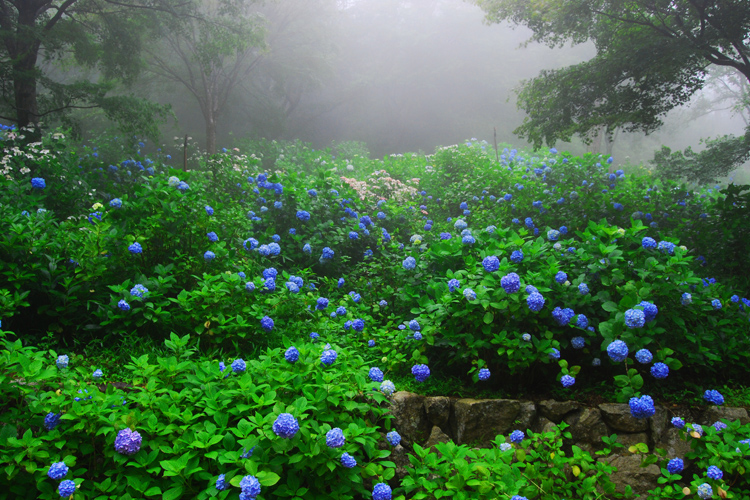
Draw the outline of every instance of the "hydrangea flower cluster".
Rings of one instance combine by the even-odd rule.
[[[710,403],[716,405],[721,405],[724,403],[724,399],[723,395],[716,390],[706,390],[704,393],[703,398]]]
[[[242,500],[252,499],[257,497],[261,491],[261,486],[259,481],[256,476],[248,475],[244,476],[240,482],[241,494],[240,496]]]
[[[401,441],[401,437],[399,433],[394,430],[395,431],[391,431],[386,434],[386,439],[388,443],[395,447],[399,445]]]
[[[478,379],[482,381],[488,380],[489,379],[491,375],[490,370],[486,368],[483,368],[479,370],[478,375]]]
[[[507,294],[512,294],[518,292],[520,289],[520,277],[515,273],[509,273],[501,278],[501,285]]]
[[[377,382],[383,382],[384,376],[384,374],[380,368],[376,367],[371,367],[368,372],[368,376],[372,381]]]
[[[137,431],[133,431],[129,428],[120,430],[115,440],[115,450],[119,453],[130,456],[135,454],[140,450],[142,442],[142,437]]]
[[[629,404],[632,416],[639,419],[651,417],[655,414],[655,409],[653,400],[649,395],[644,395],[639,398],[633,397],[629,400]]]
[[[644,326],[646,321],[645,314],[643,310],[639,309],[628,309],[625,313],[625,325],[632,329],[635,328],[640,328]]]
[[[345,439],[342,429],[336,427],[329,430],[326,434],[326,445],[330,448],[338,448],[344,445]]]
[[[320,359],[321,363],[326,366],[330,366],[336,360],[337,356],[337,352],[331,349],[327,349],[321,354]]]
[[[281,413],[276,419],[272,427],[273,432],[279,437],[286,439],[290,439],[295,436],[299,429],[299,424],[296,418],[291,413]]]
[[[413,366],[411,370],[417,382],[424,382],[430,375],[430,370],[428,366],[424,364],[419,364]]]
[[[619,363],[625,360],[628,356],[629,351],[628,347],[624,341],[620,340],[615,340],[607,346],[607,351],[608,355],[612,361]]]

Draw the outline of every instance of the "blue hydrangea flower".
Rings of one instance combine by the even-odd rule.
[[[525,434],[520,430],[514,430],[510,435],[510,441],[513,443],[518,443],[522,442],[525,437]]]
[[[449,292],[455,292],[456,290],[460,288],[460,284],[459,280],[455,279],[452,279],[448,281]]]
[[[408,325],[411,331],[417,331],[421,330],[421,326],[419,324],[417,320],[410,320]]]
[[[141,284],[136,284],[130,291],[130,296],[135,296],[141,298],[149,291],[146,287]]]
[[[412,374],[415,376],[415,380],[420,383],[425,381],[430,375],[430,370],[428,366],[424,364],[419,364],[413,366],[411,370]]]
[[[279,437],[287,439],[290,439],[294,437],[299,429],[299,424],[296,418],[289,413],[281,413],[276,419],[272,427],[273,432]]]
[[[697,494],[702,500],[706,500],[711,498],[713,494],[712,487],[708,483],[704,483],[699,485],[697,489]]]
[[[707,476],[711,479],[718,480],[722,478],[723,477],[723,473],[721,469],[718,467],[713,465],[708,467],[707,472]]]
[[[260,494],[261,490],[261,486],[259,481],[256,476],[248,475],[244,476],[239,485],[241,489],[243,494],[248,498],[255,498]]]
[[[576,325],[577,326],[584,329],[588,327],[590,325],[586,316],[582,314],[579,314],[577,318]]]
[[[280,245],[277,243],[273,242],[268,245],[269,253],[271,255],[279,255],[281,250]]]
[[[649,395],[644,395],[639,398],[633,397],[629,400],[629,404],[632,416],[639,419],[644,418],[648,418],[654,415],[655,411],[653,399]]]
[[[645,324],[645,314],[643,310],[637,309],[630,309],[625,312],[625,324],[630,328],[642,328]]]
[[[352,328],[356,331],[360,332],[363,331],[365,324],[364,320],[360,318],[356,319],[352,322]]]
[[[561,383],[563,387],[568,388],[575,384],[575,378],[570,375],[563,375],[561,379]]]
[[[402,264],[403,268],[407,270],[411,270],[415,268],[416,264],[416,259],[410,256],[405,259],[404,260]]]
[[[614,341],[607,346],[607,352],[611,360],[619,363],[623,361],[627,358],[629,351],[628,347],[624,341],[618,339]]]
[[[60,422],[60,418],[62,414],[58,414],[51,412],[45,416],[44,423],[44,427],[49,431],[53,430]]]
[[[260,324],[263,329],[267,331],[271,331],[272,330],[274,326],[274,322],[270,317],[266,316],[265,316],[261,319]]]
[[[382,370],[376,367],[371,367],[368,373],[369,378],[373,381],[376,382],[382,382],[384,377]]]
[[[121,299],[117,304],[119,309],[126,312],[130,310],[131,308],[128,302],[123,299]]]
[[[726,423],[720,421],[716,421],[712,426],[714,427],[717,432],[721,432],[723,430],[727,428],[727,424],[724,424]]]
[[[61,498],[65,498],[69,497],[75,493],[76,487],[74,481],[70,480],[65,480],[60,483],[58,488],[58,492]]]
[[[129,245],[128,250],[133,254],[141,254],[142,252],[142,247],[140,243],[136,242],[132,243],[134,244]]]
[[[552,229],[547,232],[547,237],[549,241],[556,241],[558,240],[560,236],[560,232],[556,230]]]
[[[647,364],[651,362],[653,358],[652,353],[647,349],[641,349],[635,353],[635,358],[639,363],[643,364]]]
[[[520,250],[516,250],[512,252],[510,260],[515,263],[519,263],[523,261],[524,257],[524,253]]]
[[[328,307],[329,301],[328,299],[323,297],[319,297],[316,302],[316,310],[324,310]]]
[[[669,369],[667,365],[661,362],[656,362],[651,368],[651,373],[654,378],[658,379],[662,379],[667,378],[669,373]]]
[[[487,272],[494,272],[498,270],[500,265],[500,262],[497,256],[488,256],[483,259],[482,264],[484,268]]]
[[[93,373],[93,378],[99,380],[97,379],[101,379],[103,377],[103,373],[101,369],[96,369]]]
[[[222,491],[228,488],[228,486],[225,481],[225,474],[220,474],[217,479],[215,485],[216,489],[220,491]]]
[[[667,469],[670,474],[678,474],[683,471],[684,465],[684,461],[680,458],[672,458],[667,464]]]
[[[571,319],[576,315],[573,310],[569,308],[562,309],[556,306],[552,313],[553,318],[555,319],[560,326],[565,326],[569,324]]]
[[[555,277],[555,281],[561,284],[568,280],[568,274],[562,271],[560,271],[556,273]]]
[[[463,292],[464,297],[468,300],[475,300],[476,298],[476,293],[470,288],[465,288]]]
[[[215,253],[209,250],[204,253],[204,260],[209,261],[213,260],[216,256]]]
[[[578,287],[579,293],[582,295],[587,295],[589,292],[589,288],[587,284],[585,283],[581,283]]]
[[[686,292],[682,294],[681,299],[681,305],[686,306],[692,303],[692,296],[691,294]]]
[[[501,285],[505,292],[509,294],[515,293],[520,290],[520,277],[515,273],[510,273],[501,278]]]
[[[682,418],[678,417],[673,417],[671,420],[672,425],[679,429],[683,429],[685,426],[685,422]]]
[[[386,435],[386,439],[388,443],[395,447],[399,445],[401,441],[401,437],[398,432],[394,430],[389,432]]]
[[[474,237],[472,235],[468,234],[462,237],[462,243],[464,244],[471,245],[475,243],[476,241]]]
[[[715,390],[706,390],[704,393],[703,398],[710,403],[716,405],[721,405],[724,403],[724,399],[723,395],[719,392]]]
[[[374,486],[372,495],[374,500],[391,500],[392,496],[392,491],[389,485],[385,483],[378,483]]]
[[[320,359],[322,364],[326,366],[330,366],[337,358],[337,352],[331,349],[327,349],[321,354]]]
[[[58,480],[63,478],[69,471],[69,467],[63,462],[56,462],[51,465],[47,473],[48,477],[54,480]]]
[[[559,360],[561,356],[560,351],[556,348],[551,348],[551,350],[548,354],[549,358],[553,360]]]
[[[35,177],[37,178],[31,178],[31,184],[34,189],[43,189],[46,187],[46,183],[44,178]]]
[[[491,375],[490,370],[486,368],[483,368],[479,370],[478,377],[479,380],[484,381],[489,379]]]
[[[676,246],[675,244],[667,241],[660,241],[657,246],[657,247],[662,253],[666,253],[670,255],[672,255]]]
[[[246,369],[246,363],[243,359],[239,358],[233,361],[231,365],[232,371],[235,373],[241,373],[245,371]]]
[[[383,308],[387,307],[388,303],[386,302],[388,301],[382,300],[379,302],[379,306],[382,308]]]
[[[336,427],[329,430],[326,434],[326,445],[331,448],[338,448],[344,445],[345,439],[342,429]]]
[[[722,308],[722,304],[720,300],[718,299],[713,299],[711,303],[714,310],[719,310]]]
[[[340,460],[343,466],[347,468],[352,468],[356,466],[357,464],[356,459],[350,455],[351,454],[344,452],[346,453],[343,453]]]
[[[115,208],[121,208],[122,206],[122,200],[118,198],[113,198],[109,203],[110,207]]]
[[[658,309],[656,305],[650,302],[643,301],[638,304],[642,308],[645,315],[645,320],[647,323],[654,320],[658,312]]]
[[[578,337],[574,337],[571,341],[571,344],[574,349],[582,349],[585,345],[585,339],[580,336],[576,336]]]
[[[527,298],[528,307],[531,311],[538,312],[544,307],[545,301],[544,297],[540,293],[536,292],[532,292]]]
[[[124,455],[133,455],[140,450],[142,442],[142,437],[137,431],[133,431],[129,428],[126,428],[119,431],[114,443],[116,451]]]
[[[322,259],[326,260],[331,259],[334,257],[334,251],[328,247],[324,247],[322,251]]]
[[[386,380],[382,382],[380,386],[380,390],[384,395],[389,396],[395,391],[395,385],[390,380]]]
[[[295,363],[299,358],[299,352],[296,347],[292,346],[285,351],[285,360],[290,363]]]
[[[207,233],[207,238],[208,238],[210,242],[217,242],[219,238],[218,237],[216,233],[212,231],[212,232]]]
[[[68,367],[69,361],[69,356],[67,355],[61,355],[57,357],[56,364],[58,368],[59,369],[64,369]]]
[[[647,250],[652,250],[657,248],[657,244],[656,240],[650,237],[644,237],[642,240],[642,247]]]

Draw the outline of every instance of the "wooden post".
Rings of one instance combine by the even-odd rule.
[[[494,131],[494,144],[496,155],[496,160],[499,164],[499,155],[497,141],[497,134],[496,127],[493,127]]]
[[[184,139],[183,154],[184,166],[183,170],[187,172],[187,153],[188,139],[188,135],[186,134]]]

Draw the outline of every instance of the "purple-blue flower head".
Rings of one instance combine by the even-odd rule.
[[[338,448],[344,445],[345,439],[342,429],[336,427],[329,430],[326,434],[326,445],[331,448]]]
[[[488,256],[483,259],[482,264],[486,272],[494,272],[498,270],[500,265],[500,262],[497,256]]]
[[[632,416],[637,419],[652,417],[655,413],[654,403],[652,398],[648,395],[644,395],[639,398],[633,397],[629,400],[629,404]]]
[[[424,364],[419,364],[413,366],[411,370],[417,382],[424,382],[430,375],[430,370],[428,366]]]
[[[142,437],[137,431],[133,431],[129,428],[120,430],[115,440],[115,450],[119,453],[130,456],[135,454],[140,450],[142,442]]]
[[[628,347],[624,341],[618,339],[614,341],[607,346],[607,352],[610,358],[614,361],[619,363],[623,361],[627,358],[629,351]]]
[[[296,418],[289,413],[281,413],[276,419],[272,427],[273,432],[279,437],[287,439],[293,438],[299,429],[299,424]]]
[[[298,361],[299,357],[299,352],[297,348],[293,346],[290,346],[285,352],[285,360],[290,363],[292,364]]]
[[[515,273],[509,273],[501,278],[501,285],[506,293],[511,294],[518,292],[520,289],[520,277]]]
[[[337,358],[337,352],[331,349],[327,349],[321,354],[320,359],[322,364],[326,366],[330,366]]]

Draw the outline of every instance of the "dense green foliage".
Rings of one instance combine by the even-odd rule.
[[[0,316],[4,330],[0,382],[0,463],[17,496],[53,498],[58,494],[44,474],[52,462],[66,461],[80,490],[93,498],[190,498],[229,497],[213,487],[219,473],[235,487],[245,473],[257,476],[267,497],[337,498],[368,497],[373,483],[392,480],[396,471],[381,436],[391,426],[385,412],[388,390],[368,378],[368,368],[377,367],[397,383],[422,363],[434,369],[426,384],[452,375],[501,395],[562,390],[567,395],[615,382],[617,399],[720,388],[744,376],[748,360],[748,281],[741,271],[748,259],[746,186],[703,187],[662,180],[638,169],[608,173],[609,159],[593,155],[575,157],[552,150],[540,157],[505,149],[497,162],[486,143],[475,141],[440,149],[432,156],[408,154],[370,160],[361,144],[339,144],[339,157],[300,144],[263,143],[202,158],[187,172],[161,151],[146,155],[147,145],[102,141],[98,147],[74,145],[58,134],[22,147],[6,132],[0,195]],[[504,495],[593,497],[599,486],[613,499],[606,466],[580,450],[561,451],[561,433],[533,436],[510,453],[444,445],[440,457],[414,446],[413,465],[395,495],[428,495],[456,484],[489,498]],[[694,458],[734,471],[746,466],[743,455],[728,455],[746,430],[732,426],[721,443],[696,449]],[[127,427],[142,433],[142,449],[130,458],[114,451],[115,434]],[[291,413],[299,422],[300,432],[290,441],[273,434],[272,425],[280,413]],[[632,359],[638,349],[647,349],[671,371],[666,379],[654,377],[650,364]],[[324,434],[333,427],[343,428],[347,443],[342,450],[326,448]],[[615,362],[606,352],[615,340],[626,342],[631,355]],[[659,311],[639,325],[628,318],[648,310],[653,303]],[[58,426],[47,432],[43,421],[50,413],[62,415]],[[343,450],[360,464],[350,470],[339,462]],[[291,345],[300,351],[295,364],[281,358]],[[330,348],[339,354],[331,365],[322,363],[321,355]],[[247,367],[226,377],[237,358],[247,359]],[[127,353],[114,360],[94,353],[102,349]],[[53,364],[59,355],[69,355],[69,366]],[[91,381],[93,369],[103,368],[104,379]],[[255,447],[251,458],[241,459],[242,449]],[[671,477],[681,488],[699,485]],[[734,484],[732,492],[745,491],[745,481]],[[566,467],[578,468],[575,482]],[[548,466],[563,471],[550,477]]]
[[[712,65],[730,68],[750,81],[750,4],[741,0],[695,2],[691,0],[656,2],[649,0],[475,0],[487,13],[487,20],[491,22],[509,21],[526,26],[534,32],[531,39],[555,47],[570,42],[577,44],[592,41],[596,49],[595,57],[579,64],[543,72],[520,88],[518,105],[529,115],[515,133],[528,139],[537,147],[578,136],[588,140],[601,131],[611,134],[617,129],[650,132],[659,127],[667,111],[687,103],[706,83],[707,68]]]

